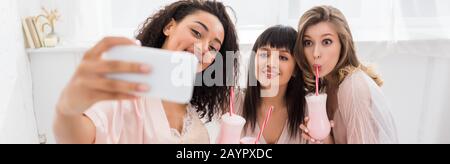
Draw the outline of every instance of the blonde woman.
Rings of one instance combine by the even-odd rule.
[[[376,74],[369,68],[365,66],[359,61],[356,53],[352,36],[349,26],[343,14],[336,8],[329,6],[318,6],[307,11],[301,18],[299,25],[299,32],[295,49],[295,56],[298,64],[304,74],[304,78],[308,92],[314,92],[315,88],[315,76],[313,72],[314,65],[320,65],[320,82],[321,90],[328,94],[327,107],[327,112],[330,119],[334,120],[334,127],[330,135],[331,139],[327,143],[347,144],[345,143],[357,144],[398,143],[395,126],[384,96],[380,88],[383,82],[380,76]],[[309,137],[307,127],[301,126],[305,136]]]

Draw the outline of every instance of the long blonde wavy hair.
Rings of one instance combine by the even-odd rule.
[[[295,45],[294,53],[297,63],[304,74],[304,78],[307,90],[312,93],[315,89],[315,76],[306,58],[304,51],[304,44],[303,46],[305,32],[307,28],[322,22],[328,22],[334,25],[338,34],[341,45],[342,45],[339,60],[336,66],[328,76],[332,76],[339,86],[343,80],[357,70],[362,70],[367,74],[381,87],[384,81],[381,78],[371,67],[367,67],[361,64],[357,57],[353,39],[349,26],[345,17],[340,10],[331,6],[318,6],[309,10],[302,16],[300,20],[296,47]]]

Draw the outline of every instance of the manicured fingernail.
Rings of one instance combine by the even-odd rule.
[[[138,91],[142,91],[142,92],[150,90],[149,89],[149,87],[147,85],[141,84],[138,86]]]
[[[140,40],[137,40],[135,41],[136,45],[141,46],[142,46],[142,44]]]
[[[141,65],[140,68],[141,71],[145,73],[150,72],[150,67],[146,65]]]

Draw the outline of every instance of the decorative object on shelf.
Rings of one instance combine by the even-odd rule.
[[[60,17],[58,10],[52,10],[50,11],[43,7],[42,8],[44,13],[40,15],[27,17],[22,20],[24,34],[26,46],[28,48],[54,47],[59,43],[59,37],[55,31],[55,26],[57,21]]]
[[[37,24],[39,28],[38,29],[44,35],[42,38],[43,46],[48,47],[55,47],[59,42],[59,37],[55,32],[55,26],[60,17],[58,10],[50,10],[50,11],[43,7],[42,8],[44,14],[39,15],[35,17],[35,21]],[[51,30],[46,30],[48,28]],[[43,23],[38,23],[41,22]]]

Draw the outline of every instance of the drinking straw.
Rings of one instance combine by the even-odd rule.
[[[234,87],[231,87],[230,94],[230,116],[234,115]]]
[[[261,136],[264,131],[265,127],[266,128],[268,120],[269,120],[273,111],[274,107],[272,105],[269,109],[269,110],[264,121],[261,129],[254,143],[257,144]]]
[[[316,77],[315,81],[316,87],[316,96],[319,96],[319,68],[320,66],[319,65],[315,65]]]

